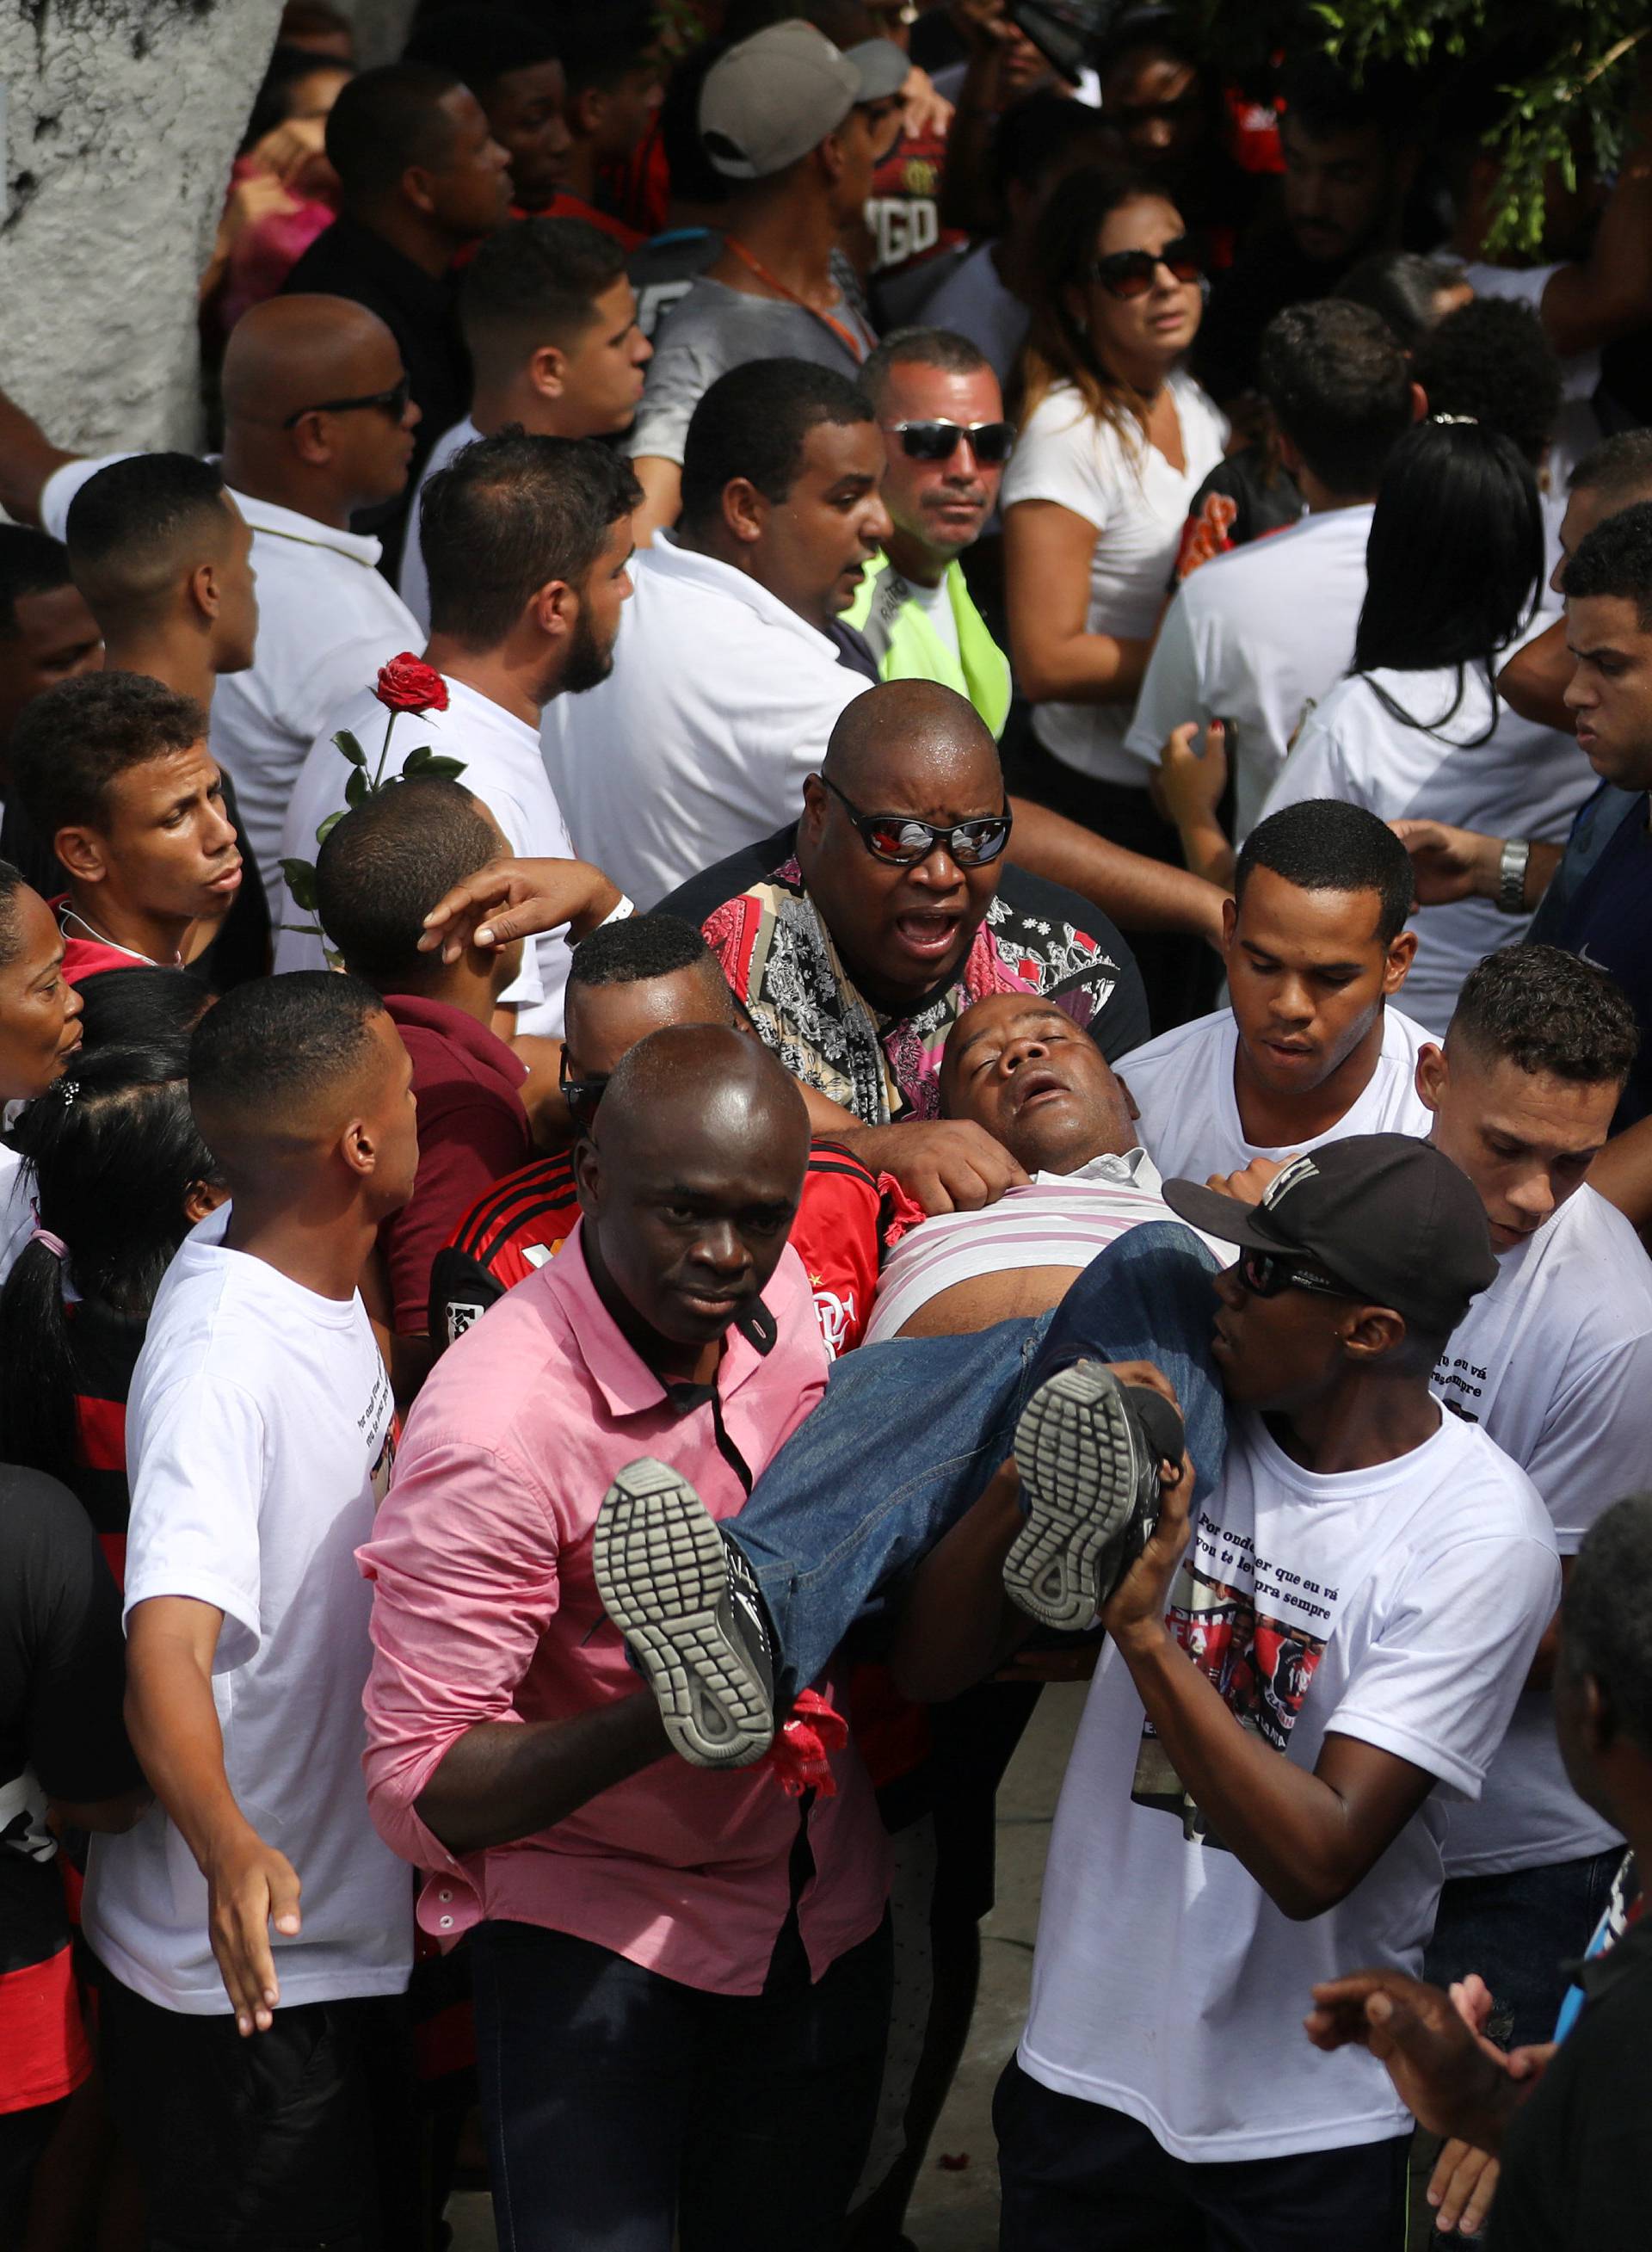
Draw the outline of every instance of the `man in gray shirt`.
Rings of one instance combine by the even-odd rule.
[[[702,142],[713,165],[733,184],[722,251],[662,324],[642,401],[628,444],[646,500],[636,518],[639,542],[678,514],[683,443],[695,404],[717,376],[754,358],[797,358],[854,375],[876,340],[864,312],[843,290],[831,256],[840,227],[864,205],[876,163],[900,125],[897,94],[908,66],[900,51],[886,40],[869,40],[843,54],[807,22],[788,19],[731,48],[707,73],[698,109]]]

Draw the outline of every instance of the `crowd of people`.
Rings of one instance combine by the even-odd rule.
[[[1314,26],[1244,84],[1211,61],[1193,10],[1129,6],[1094,34],[1003,0],[705,0],[418,6],[400,59],[364,68],[329,0],[290,0],[231,179],[199,308],[212,450],[80,456],[5,395],[0,405],[0,2241],[27,2252],[440,2252],[455,2185],[487,2186],[505,2252],[893,2252],[972,2023],[1000,1780],[1046,1684],[1088,1682],[1049,1841],[1028,2013],[994,2101],[1003,2252],[1399,2252],[1412,2214],[1507,2252],[1583,2252],[1640,2235],[1652,1985],[1638,1870],[1652,1854],[1652,447],[1637,382],[1652,338],[1652,80],[1611,173],[1552,184],[1543,263],[1503,263],[1486,122],[1500,52],[1344,74]]]

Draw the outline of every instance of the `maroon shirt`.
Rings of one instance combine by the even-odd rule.
[[[491,1184],[525,1164],[533,1152],[529,1122],[519,1091],[528,1068],[489,1028],[452,1004],[392,994],[384,1003],[413,1058],[413,1089],[417,1100],[420,1158],[413,1192],[406,1207],[382,1224],[378,1237],[392,1297],[393,1327],[399,1334],[421,1334],[426,1325],[432,1262],[458,1221]]]

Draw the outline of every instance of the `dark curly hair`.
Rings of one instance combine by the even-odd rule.
[[[1534,469],[1542,466],[1562,400],[1562,378],[1558,360],[1536,316],[1524,302],[1482,296],[1447,315],[1416,345],[1413,368],[1433,414],[1468,416],[1507,436]]]
[[[1464,981],[1447,1032],[1447,1048],[1466,1046],[1487,1060],[1510,1060],[1526,1074],[1545,1074],[1579,1085],[1626,1081],[1640,1046],[1640,1028],[1633,1008],[1620,987],[1604,970],[1558,947],[1516,943],[1484,957]]]
[[[1643,630],[1652,629],[1652,500],[1637,503],[1606,518],[1586,536],[1566,562],[1565,585],[1567,600],[1614,597],[1628,600],[1636,605],[1638,622]]]
[[[1643,1753],[1652,1753],[1652,1496],[1643,1493],[1618,1500],[1596,1521],[1583,1541],[1565,1587],[1562,1608],[1561,1664],[1572,1681],[1593,1679],[1601,1692],[1606,1725],[1630,1738]]]

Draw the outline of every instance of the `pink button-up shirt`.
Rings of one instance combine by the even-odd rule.
[[[446,1943],[483,1917],[532,1922],[592,1941],[685,1984],[732,1994],[760,1992],[790,1900],[789,1863],[803,1812],[763,1768],[708,1773],[671,1756],[600,1793],[552,1829],[458,1859],[420,1821],[414,1805],[449,1747],[474,1724],[561,1719],[645,1692],[594,1592],[590,1544],[600,1503],[619,1469],[646,1454],[683,1470],[715,1518],[735,1516],[746,1499],[740,1477],[718,1449],[710,1403],[680,1414],[600,1303],[574,1230],[560,1256],[515,1288],[440,1359],[411,1414],[389,1495],[358,1561],[375,1586],[365,1766],[371,1813],[385,1841],[430,1875],[419,1904],[420,1923]],[[725,1430],[754,1478],[822,1395],[827,1368],[807,1275],[789,1246],[764,1296],[779,1331],[767,1355],[731,1331],[717,1377]],[[807,1816],[815,1872],[798,1900],[799,1929],[814,1977],[878,1927],[887,1888],[887,1846],[864,1770],[853,1748],[833,1760],[839,1795],[816,1801]]]

